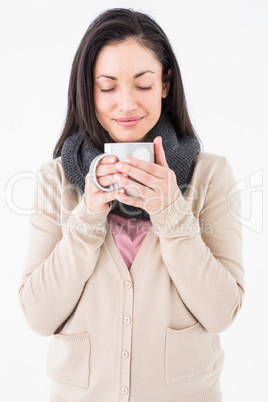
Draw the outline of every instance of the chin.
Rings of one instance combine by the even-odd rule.
[[[142,136],[134,136],[133,133],[129,133],[125,132],[122,136],[118,136],[110,135],[112,139],[116,142],[142,142],[145,140],[146,136],[146,134]]]

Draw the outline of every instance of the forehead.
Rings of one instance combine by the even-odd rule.
[[[120,71],[131,74],[134,74],[141,70],[154,69],[155,73],[161,72],[162,68],[161,64],[157,59],[155,53],[151,50],[143,46],[134,39],[129,39],[125,41],[105,46],[98,54],[94,67],[95,75],[103,73],[103,69],[107,72],[111,73],[113,72]]]

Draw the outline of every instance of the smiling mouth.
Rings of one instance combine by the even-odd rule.
[[[117,119],[114,120],[120,125],[124,127],[130,127],[134,126],[139,123],[142,119],[144,117],[137,117],[131,116],[133,117],[125,117]]]

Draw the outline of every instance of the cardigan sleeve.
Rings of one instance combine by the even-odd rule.
[[[63,324],[73,311],[76,306],[83,291],[86,282],[93,273],[99,254],[100,248],[104,241],[106,233],[106,217],[110,210],[95,214],[88,209],[83,199],[72,211],[67,223],[65,233],[62,232],[61,216],[62,212],[61,198],[64,191],[60,175],[49,163],[42,166],[39,172],[34,199],[35,214],[30,217],[30,232],[28,250],[24,270],[20,281],[19,296],[20,304],[30,327],[35,331],[43,335],[48,336],[56,332]]]
[[[242,251],[242,232],[241,223],[239,219],[241,206],[240,195],[231,169],[226,159],[223,157],[224,162],[218,174],[209,188],[206,195],[202,210],[194,214],[185,198],[181,194],[175,202],[159,213],[151,216],[151,220],[160,239],[161,254],[165,263],[171,278],[175,285],[181,298],[187,307],[196,318],[209,332],[216,333],[223,331],[230,326],[241,307],[244,291],[244,277]]]

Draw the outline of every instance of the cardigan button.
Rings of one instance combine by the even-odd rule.
[[[127,395],[128,393],[128,388],[127,387],[123,387],[121,390],[124,395]]]
[[[126,281],[125,284],[126,289],[127,288],[131,288],[132,284],[130,281]]]
[[[121,355],[122,355],[123,358],[128,358],[129,354],[127,351],[123,351]]]
[[[125,317],[124,320],[125,325],[126,324],[130,324],[131,323],[131,319],[129,317]]]

